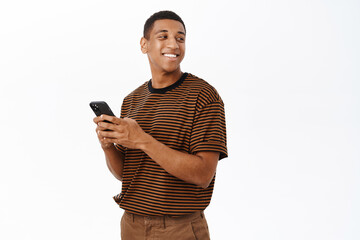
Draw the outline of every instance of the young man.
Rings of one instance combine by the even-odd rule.
[[[209,233],[203,211],[210,202],[214,186],[216,169],[219,159],[227,157],[225,119],[223,102],[215,89],[205,81],[189,73],[183,73],[180,68],[180,64],[184,57],[186,33],[185,25],[179,16],[170,11],[162,11],[154,14],[145,22],[144,34],[140,42],[142,52],[148,56],[152,78],[128,95],[123,101],[120,118],[103,115],[93,119],[97,126],[96,131],[106,158],[107,165],[112,174],[122,182],[122,192],[113,198],[125,211],[121,221],[121,239],[209,239]]]

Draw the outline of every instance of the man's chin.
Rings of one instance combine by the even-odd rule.
[[[164,66],[163,71],[169,74],[174,74],[172,73],[180,72],[180,66],[176,66],[178,67],[165,67]]]

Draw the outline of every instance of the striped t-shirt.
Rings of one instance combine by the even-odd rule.
[[[227,157],[226,136],[224,105],[217,91],[207,82],[189,73],[184,73],[180,79],[170,86],[160,89],[152,88],[151,80],[140,86],[125,98],[121,110],[121,117],[128,117],[136,120],[145,132],[164,144],[173,149],[193,154],[202,151],[215,151],[220,153],[220,159]],[[113,198],[122,208],[132,213],[142,215],[184,215],[199,210],[203,210],[209,205],[213,192],[215,177],[206,189],[197,186],[179,179],[168,173],[145,153],[137,149],[128,149],[120,145],[116,145],[117,149],[125,155],[123,173],[122,192]]]

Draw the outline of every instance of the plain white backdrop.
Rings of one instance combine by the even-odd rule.
[[[147,57],[141,53],[139,43],[145,21],[153,12],[169,9],[179,14],[185,22],[187,29],[187,52],[181,68],[206,80],[216,88],[225,102],[228,137],[229,158],[219,162],[215,189],[211,204],[206,211],[212,239],[269,240],[317,240],[360,239],[360,81],[360,2],[355,0],[313,0],[291,1],[282,0],[212,1],[109,1],[79,0],[47,1],[0,1],[0,101],[1,105],[0,198],[0,239],[119,239],[121,211],[111,198],[121,191],[121,184],[108,171],[94,130],[93,113],[88,105],[91,100],[105,100],[118,115],[122,99],[135,88],[151,78]]]

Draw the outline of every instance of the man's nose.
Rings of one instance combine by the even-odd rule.
[[[175,37],[174,38],[172,37],[170,38],[169,38],[167,42],[167,46],[170,48],[175,49],[179,48],[178,42],[177,41]]]

